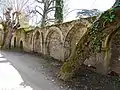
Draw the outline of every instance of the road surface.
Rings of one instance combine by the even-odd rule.
[[[48,65],[44,66],[46,65],[44,64],[48,62],[44,60],[44,59],[34,55],[26,53],[11,51],[0,51],[0,90],[69,90],[63,86],[60,85],[62,84],[58,84],[57,80],[52,77],[48,72],[48,75],[45,71],[51,72],[47,69],[45,68],[53,68]],[[49,60],[48,63],[50,63]]]

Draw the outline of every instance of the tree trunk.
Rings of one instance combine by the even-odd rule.
[[[46,14],[45,11],[42,18],[41,27],[44,27],[46,24]]]
[[[10,49],[11,47],[11,40],[13,36],[12,32],[13,31],[9,30],[4,39],[4,43],[2,47],[4,49]]]
[[[41,27],[44,27],[46,24],[47,14],[48,4],[48,0],[47,0],[44,5],[43,15],[42,18]]]

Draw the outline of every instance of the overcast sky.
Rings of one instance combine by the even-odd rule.
[[[111,7],[115,1],[116,0],[69,0],[69,7],[72,9],[81,8],[84,9],[82,8],[86,9],[89,9],[96,8],[103,11]]]
[[[69,10],[78,9],[99,9],[100,11],[104,11],[110,8],[112,8],[110,7],[114,4],[115,0],[66,0],[69,8],[71,9]],[[66,21],[68,21],[74,19],[74,18],[76,15],[75,11],[76,12],[75,10],[74,12],[70,13],[67,17]]]

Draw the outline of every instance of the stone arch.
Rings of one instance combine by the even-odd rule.
[[[63,60],[63,35],[61,30],[57,27],[50,27],[45,36],[45,53],[55,58],[56,59]]]
[[[17,42],[17,37],[18,36],[14,35],[11,40],[11,48],[16,48],[17,46],[18,44],[19,46],[19,42]]]
[[[43,50],[44,46],[43,48],[44,44],[44,35],[42,31],[41,33],[41,46],[42,52],[44,52]]]
[[[37,30],[33,36],[33,51],[37,53],[43,52],[42,51],[42,41],[41,32],[38,31]]]
[[[14,38],[14,47],[15,49],[17,44],[16,37],[14,37]]]
[[[4,40],[4,33],[3,29],[0,29],[0,45],[2,45]]]
[[[106,54],[105,57],[106,55],[105,61],[106,59],[108,71],[113,71],[120,74],[120,28],[117,28],[117,29],[113,31],[110,35],[107,36],[105,43],[105,47],[107,50],[106,49]]]
[[[20,40],[20,49],[23,50],[23,42],[24,41]]]
[[[32,32],[30,39],[30,44],[34,43],[33,42],[32,38],[33,40],[33,34]]]
[[[74,50],[77,44],[80,39],[84,34],[87,30],[87,27],[84,25],[79,23],[77,24],[76,24],[70,29],[65,38],[64,43],[64,58],[65,60],[69,58]]]

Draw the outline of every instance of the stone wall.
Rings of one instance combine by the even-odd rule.
[[[0,45],[2,45],[3,44],[4,32],[1,28],[0,30]]]
[[[50,25],[52,26],[47,26],[43,28],[36,28],[32,30],[26,32],[24,29],[20,29],[15,32],[12,39],[11,43],[11,47],[14,48],[18,47],[27,52],[44,53],[42,54],[48,55],[54,58],[62,61],[66,61],[61,68],[60,72],[59,72],[58,76],[59,78],[64,80],[68,79],[77,73],[81,67],[82,64],[85,64],[89,66],[94,66],[97,72],[104,74],[106,74],[109,72],[114,71],[120,74],[120,21],[120,13],[120,9],[118,9],[113,13],[116,17],[111,23],[111,20],[106,21],[105,17],[103,16],[107,16],[107,17],[111,15],[110,13],[111,11],[109,10],[103,13],[99,18],[99,19],[94,22],[91,28],[89,28],[91,25],[90,20],[91,18],[82,19],[64,23],[60,24]],[[0,34],[1,35],[0,40],[2,40],[3,34]]]
[[[27,52],[32,52],[41,53],[49,55],[54,58],[59,60],[64,61],[68,59],[71,55],[71,54],[74,50],[79,40],[84,34],[87,30],[87,29],[90,24],[90,18],[85,19],[77,20],[76,20],[60,24],[53,25],[42,28],[36,28],[33,30],[27,31],[27,33],[24,29],[20,29],[15,32],[12,39],[11,44],[12,48],[18,47],[22,49]]]
[[[87,64],[88,66],[92,66],[92,68],[96,69],[93,71],[103,74],[107,75],[105,74],[116,72],[114,73],[120,74],[120,17],[120,8],[118,7],[114,8],[112,8],[104,12],[93,24],[85,33],[82,37],[78,42],[74,51],[72,54],[72,58],[71,56],[68,61],[64,63],[60,70],[58,74],[59,79],[68,80],[70,79],[79,72],[80,69],[82,64]],[[111,15],[112,16],[114,16],[114,18],[110,19]],[[109,19],[106,19],[106,17],[109,18]]]

